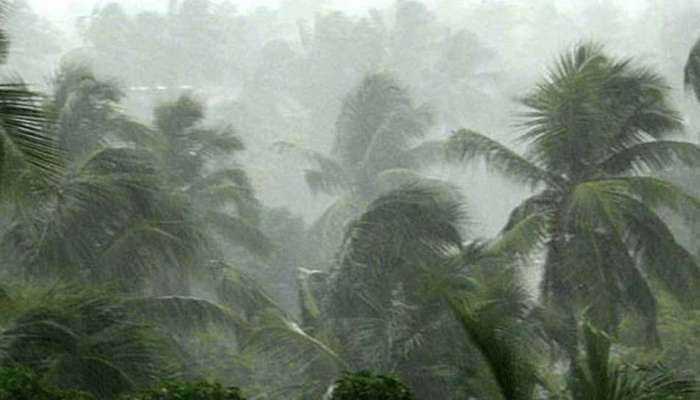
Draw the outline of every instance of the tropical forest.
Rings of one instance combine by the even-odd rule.
[[[681,0],[0,0],[0,400],[700,400],[700,1]]]

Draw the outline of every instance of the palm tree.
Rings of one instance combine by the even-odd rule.
[[[700,39],[696,41],[696,42],[689,53],[686,62],[684,70],[684,82],[687,88],[691,88],[699,103],[700,101]]]
[[[308,273],[314,281],[306,281],[301,296],[304,319],[301,326],[293,330],[285,329],[278,324],[271,330],[261,327],[256,337],[264,340],[262,347],[274,355],[274,359],[289,360],[291,366],[303,365],[306,372],[299,389],[307,389],[302,394],[317,396],[325,391],[341,370],[366,368],[375,371],[398,374],[421,398],[446,398],[456,392],[465,391],[476,394],[478,385],[471,377],[481,366],[478,362],[478,353],[466,340],[458,322],[450,310],[450,296],[462,296],[475,290],[475,279],[484,279],[512,261],[508,256],[511,243],[480,241],[463,243],[464,226],[467,219],[459,196],[443,184],[423,185],[410,185],[382,195],[368,206],[367,210],[349,224],[336,266],[328,274]]]
[[[258,206],[253,189],[244,170],[236,165],[212,168],[213,156],[242,149],[241,139],[227,131],[202,128],[196,124],[204,117],[201,105],[185,95],[173,104],[165,104],[156,110],[156,131],[133,121],[119,111],[120,90],[108,82],[97,80],[87,68],[67,64],[59,73],[54,83],[54,95],[46,102],[47,108],[58,120],[54,132],[66,155],[68,167],[54,184],[30,186],[25,202],[17,204],[12,223],[4,236],[12,262],[28,276],[57,277],[95,282],[110,282],[130,291],[144,291],[156,294],[188,294],[194,273],[205,270],[208,260],[224,258],[216,234],[243,245],[258,255],[269,255],[270,241],[258,230]]]
[[[330,157],[318,152],[302,149],[291,143],[277,143],[280,149],[298,149],[315,165],[305,172],[307,185],[314,192],[341,196],[318,220],[311,229],[315,242],[325,243],[318,248],[324,252],[317,258],[326,263],[340,244],[345,224],[363,211],[367,204],[378,196],[404,184],[422,179],[414,171],[426,163],[433,162],[441,158],[441,144],[431,141],[419,142],[425,137],[432,122],[432,115],[426,105],[417,106],[407,91],[388,73],[374,73],[366,76],[353,92],[345,97],[335,125],[336,130],[333,153]]]
[[[527,154],[520,155],[486,136],[469,130],[456,131],[450,138],[448,153],[454,158],[470,161],[484,160],[488,166],[523,184],[529,185],[536,192],[513,210],[501,235],[521,244],[520,254],[531,254],[544,245],[545,257],[541,293],[546,303],[570,306],[589,306],[594,311],[590,317],[608,331],[616,326],[621,308],[633,309],[645,318],[650,341],[658,342],[655,328],[656,304],[651,282],[663,284],[681,301],[694,300],[700,273],[694,257],[680,245],[658,212],[662,208],[681,213],[696,213],[700,208],[700,202],[673,184],[650,174],[676,164],[700,165],[700,149],[695,145],[669,138],[682,129],[681,118],[668,101],[668,87],[662,78],[647,68],[635,66],[632,60],[611,59],[596,44],[582,44],[566,53],[535,89],[521,100],[526,109],[523,115],[521,141],[527,144]]]
[[[178,290],[187,291],[189,269],[203,240],[195,225],[187,202],[164,192],[165,179],[149,151],[141,149],[139,145],[152,141],[152,135],[147,127],[132,121],[118,110],[119,89],[108,82],[100,82],[83,66],[65,65],[54,81],[54,94],[44,103],[48,114],[56,118],[56,123],[46,128],[60,144],[65,163],[62,173],[49,183],[38,181],[28,172],[22,173],[24,201],[15,203],[10,222],[3,235],[8,265],[18,267],[25,277],[61,278],[81,281],[108,282],[133,290],[141,290],[155,283],[163,287],[153,289],[157,292]],[[161,279],[163,269],[176,276],[169,280]]]
[[[54,288],[31,300],[35,305],[19,311],[17,315],[2,333],[1,338],[4,349],[2,361],[5,366],[19,365],[30,368],[51,385],[65,389],[76,389],[88,392],[99,398],[110,399],[128,391],[147,388],[161,380],[172,376],[177,370],[175,360],[166,346],[167,342],[159,338],[152,329],[131,319],[128,310],[118,299],[99,291],[72,287],[61,289]]]
[[[256,256],[268,257],[272,250],[272,244],[259,229],[260,205],[255,196],[254,189],[244,169],[234,161],[233,155],[243,150],[244,146],[239,136],[229,127],[217,129],[201,125],[205,116],[202,104],[186,93],[174,101],[164,103],[157,107],[154,113],[154,124],[158,133],[154,149],[168,182],[168,190],[176,196],[184,196],[190,204],[194,215],[205,232],[226,242],[231,241],[242,246]]]
[[[42,111],[41,102],[41,96],[27,89],[26,85],[22,83],[0,83],[0,176],[5,181],[16,176],[23,165],[29,165],[33,171],[40,173],[43,178],[54,178],[60,173],[61,167],[59,152],[52,137],[46,129],[49,122]],[[0,28],[0,64],[4,64],[7,58],[9,46],[9,40],[5,31]],[[6,14],[9,10],[9,4],[3,0],[0,4],[0,19],[4,19]],[[4,183],[5,188],[11,181]]]
[[[495,382],[494,387],[484,383],[475,389],[481,393],[476,397],[497,398],[512,400],[531,400],[540,381],[538,346],[540,341],[535,335],[529,316],[534,306],[529,295],[518,282],[512,269],[502,269],[488,279],[477,279],[470,291],[450,295],[450,308],[456,316],[469,344],[475,348],[488,372],[482,379]]]
[[[654,364],[646,366],[625,364],[613,359],[611,355],[612,344],[610,338],[603,332],[597,330],[589,324],[584,323],[582,328],[583,344],[583,353],[580,357],[572,366],[569,378],[569,398],[573,400],[644,399],[656,400],[669,399],[683,399],[694,398],[699,388],[697,380],[676,371],[671,370],[660,364]]]
[[[546,374],[538,368],[538,354],[543,351],[532,343],[541,342],[532,326],[532,306],[518,284],[507,278],[500,281],[493,281],[484,286],[490,294],[482,294],[452,299],[452,308],[459,320],[470,342],[477,348],[487,365],[498,394],[486,394],[487,398],[500,398],[506,400],[533,400],[539,398],[566,400],[585,400],[682,399],[693,398],[700,388],[697,380],[677,371],[669,369],[660,364],[642,365],[627,364],[613,357],[612,342],[609,336],[596,328],[584,318],[577,325],[572,351],[576,354],[558,384],[556,379],[547,379]]]

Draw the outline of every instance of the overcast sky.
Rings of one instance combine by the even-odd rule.
[[[74,25],[75,17],[89,14],[96,5],[102,5],[116,1],[114,0],[27,0],[37,12],[65,29],[71,29]],[[335,9],[341,9],[347,12],[358,12],[373,7],[383,7],[392,4],[395,0],[330,0],[331,7]],[[169,0],[117,0],[121,4],[130,9],[147,10],[165,10]],[[239,9],[244,12],[260,7],[269,6],[274,7],[286,0],[233,0],[232,2],[238,5]],[[612,0],[631,14],[635,14],[643,8],[647,0]],[[557,5],[565,9],[572,8],[592,0],[556,0]],[[432,5],[446,0],[422,0],[424,4]],[[494,0],[460,0],[465,2],[496,1]],[[528,0],[505,0],[516,3],[521,2],[527,4]]]
[[[29,2],[35,9],[48,16],[49,15],[53,18],[59,18],[69,15],[89,12],[95,5],[106,4],[115,0],[29,0]],[[122,4],[128,7],[132,7],[140,9],[165,10],[169,0],[118,0],[118,3]],[[380,6],[392,2],[388,0],[356,0],[336,1],[330,2],[341,6],[345,9],[361,9],[373,6]],[[241,10],[248,10],[263,6],[277,6],[282,0],[237,0],[233,2],[239,6]],[[433,1],[427,1],[428,4]]]
[[[28,0],[34,9],[40,14],[65,28],[72,28],[76,17],[89,14],[95,6],[115,2],[115,0]],[[391,4],[394,0],[332,0],[330,2],[334,8],[341,8],[347,11],[355,12],[372,7],[382,7]],[[168,0],[116,0],[121,4],[128,8],[142,10],[157,10],[162,11],[167,8]],[[234,0],[233,2],[244,12],[260,7],[268,6],[273,7],[277,6],[285,0]],[[438,0],[424,0],[428,4]]]

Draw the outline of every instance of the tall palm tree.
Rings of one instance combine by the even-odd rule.
[[[41,96],[27,89],[26,85],[22,83],[5,83],[0,83],[0,176],[6,181],[12,176],[17,175],[17,171],[24,165],[30,166],[32,170],[40,173],[43,178],[54,178],[60,173],[61,167],[59,152],[53,138],[46,128],[49,123],[41,107]],[[8,36],[4,30],[0,29],[0,66],[6,62],[10,43]],[[8,2],[4,0],[0,2],[0,19],[4,19],[9,10],[10,6]],[[7,187],[9,182],[5,182],[4,186]]]
[[[687,58],[684,70],[684,81],[686,88],[690,88],[693,92],[699,103],[700,101],[700,39],[698,39],[690,51]]]
[[[313,192],[341,196],[310,229],[316,242],[324,243],[319,248],[325,252],[318,258],[324,262],[330,258],[341,243],[345,224],[364,211],[365,207],[378,196],[404,184],[422,179],[414,172],[424,164],[441,158],[441,145],[432,141],[420,142],[427,134],[432,122],[431,112],[426,105],[417,105],[406,90],[388,73],[380,72],[367,75],[356,88],[345,97],[335,125],[335,139],[331,156],[297,147],[289,143],[278,143],[279,148],[300,150],[314,165],[305,172],[307,184]]]
[[[693,256],[680,245],[658,211],[668,209],[680,213],[698,213],[700,202],[673,184],[650,174],[676,164],[700,166],[700,149],[693,144],[671,139],[682,130],[681,118],[668,101],[669,89],[663,78],[647,68],[636,66],[632,60],[609,58],[598,44],[582,44],[564,54],[554,68],[521,102],[525,108],[519,140],[527,145],[527,154],[521,155],[482,134],[467,130],[456,131],[450,138],[448,152],[453,158],[469,161],[484,160],[488,166],[533,189],[535,193],[513,210],[502,234],[522,244],[520,254],[529,254],[544,247],[545,257],[541,293],[545,302],[570,306],[587,306],[595,310],[591,318],[606,329],[614,329],[623,308],[635,310],[646,319],[650,340],[656,342],[656,303],[651,282],[663,284],[681,301],[695,300],[700,272]]]
[[[589,324],[584,323],[582,329],[583,342],[581,355],[571,368],[569,379],[569,398],[573,400],[644,399],[654,400],[671,399],[686,399],[695,398],[696,394],[700,388],[696,379],[667,368],[661,364],[643,365],[633,365],[625,364],[613,359],[611,355],[612,349],[612,342],[606,334],[597,330]]]
[[[97,282],[107,281],[131,290],[144,288],[144,284],[157,283],[172,292],[174,282],[184,291],[189,281],[187,269],[192,267],[194,256],[203,239],[192,219],[188,204],[164,191],[165,179],[151,153],[136,144],[147,143],[151,134],[148,128],[129,119],[118,110],[119,89],[108,82],[97,80],[87,68],[66,64],[55,79],[53,95],[45,101],[45,109],[57,122],[45,128],[60,144],[65,166],[61,174],[49,183],[38,181],[27,172],[22,175],[25,201],[16,203],[3,238],[8,250],[8,265],[19,267],[25,277],[61,278]],[[164,280],[152,279],[162,270],[172,271],[179,279]]]
[[[313,290],[308,281],[300,297],[306,318],[296,330],[283,329],[278,325],[271,333],[263,327],[258,334],[259,338],[274,338],[278,342],[266,341],[263,347],[274,354],[276,359],[293,360],[292,366],[304,365],[304,388],[315,395],[324,391],[341,370],[366,368],[376,371],[396,373],[421,396],[427,398],[447,398],[457,392],[469,390],[476,395],[476,379],[469,378],[480,369],[478,353],[466,340],[458,322],[450,310],[449,296],[462,296],[475,290],[474,280],[494,274],[502,266],[512,261],[508,256],[511,243],[475,241],[463,244],[465,213],[459,196],[442,185],[408,185],[382,195],[368,206],[367,210],[349,224],[336,266],[329,274],[314,274]]]
[[[153,135],[147,127],[134,121],[124,113],[120,104],[125,97],[122,88],[114,81],[97,77],[89,67],[83,64],[66,62],[61,65],[51,82],[52,95],[44,101],[46,113],[57,122],[54,126],[56,139],[65,156],[71,161],[79,162],[101,148],[127,143],[143,143]]]
[[[452,308],[469,340],[478,350],[485,362],[496,387],[496,394],[487,394],[487,398],[500,398],[506,400],[531,400],[542,398],[565,400],[628,400],[639,399],[662,400],[694,398],[700,387],[697,380],[687,375],[658,364],[638,365],[624,363],[613,356],[612,343],[609,336],[596,328],[584,318],[577,326],[572,351],[576,354],[558,383],[546,377],[544,371],[538,368],[538,354],[543,352],[532,344],[540,341],[532,328],[530,319],[532,307],[518,284],[507,278],[498,282],[490,282],[485,287],[491,293],[452,299]]]
[[[264,257],[269,256],[272,249],[271,243],[259,229],[260,205],[255,196],[254,189],[244,169],[237,164],[233,156],[245,148],[240,138],[230,127],[214,128],[203,125],[205,115],[203,105],[187,93],[174,101],[163,103],[154,110],[154,124],[158,134],[154,149],[167,180],[168,190],[177,196],[184,196],[190,203],[193,213],[203,230],[212,234],[225,242],[231,241],[242,246],[255,255]]]
[[[54,277],[112,283],[131,291],[149,291],[155,294],[188,294],[194,273],[205,271],[208,260],[223,258],[219,237],[242,244],[256,254],[268,255],[270,249],[269,240],[258,230],[258,206],[253,189],[244,170],[238,166],[213,167],[214,156],[242,149],[240,138],[227,131],[203,128],[198,125],[203,116],[201,104],[186,96],[171,104],[164,104],[156,110],[156,130],[151,129],[131,120],[119,110],[120,90],[110,83],[99,81],[87,68],[66,64],[56,78],[53,95],[46,103],[47,108],[58,121],[53,130],[66,155],[67,169],[53,185],[39,185],[27,195],[28,201],[18,204],[5,240],[13,256],[12,263],[31,276]]]
[[[35,305],[17,311],[17,315],[0,335],[4,350],[2,360],[4,366],[18,365],[30,368],[51,384],[59,388],[84,390],[91,393],[98,398],[111,399],[122,393],[137,389],[145,389],[177,372],[175,359],[166,346],[166,342],[158,338],[153,329],[130,318],[128,308],[118,299],[99,291],[75,288],[54,288],[31,300]]]

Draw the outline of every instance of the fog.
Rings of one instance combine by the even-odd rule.
[[[178,399],[418,400],[514,400],[695,399],[700,397],[700,245],[700,205],[697,172],[700,167],[700,3],[693,1],[623,0],[0,0],[0,329],[0,398],[161,400]]]

